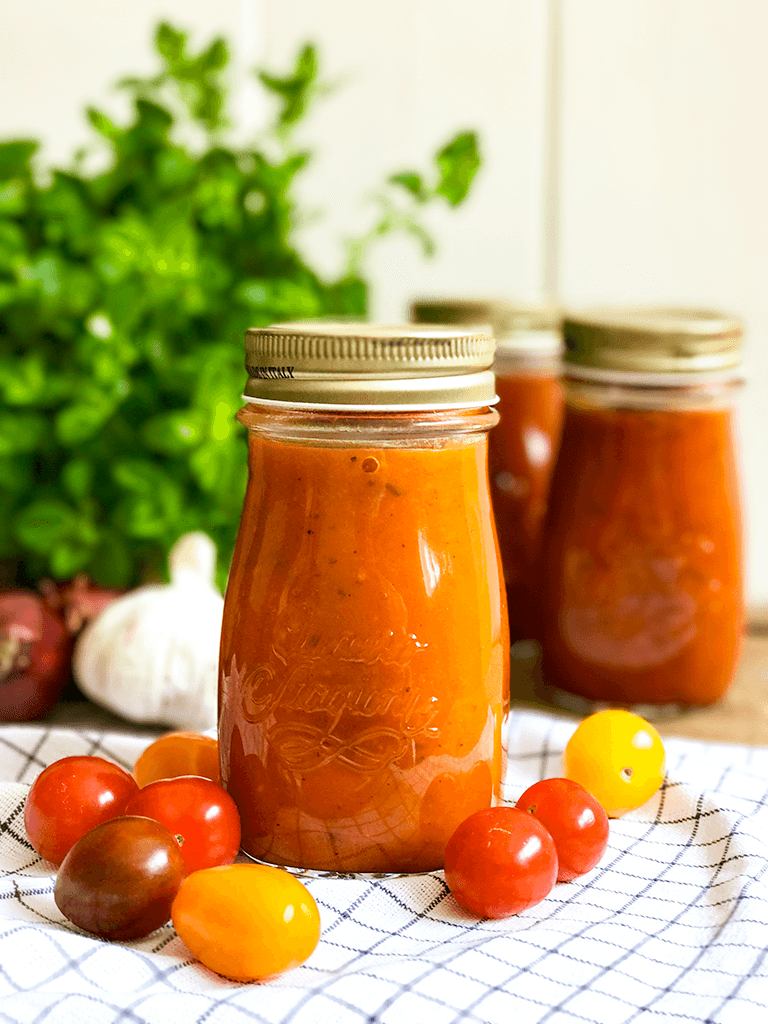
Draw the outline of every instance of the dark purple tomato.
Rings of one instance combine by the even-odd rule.
[[[186,873],[185,865],[176,839],[164,825],[152,819],[136,816],[124,816],[100,824],[77,841],[65,858],[58,872],[54,894],[55,902],[65,917],[84,930],[106,939],[128,941],[144,937],[169,921],[173,901]]]

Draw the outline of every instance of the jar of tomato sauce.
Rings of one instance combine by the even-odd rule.
[[[560,435],[563,411],[563,397],[561,381],[561,312],[554,307],[521,305],[502,300],[424,300],[412,303],[412,319],[418,322],[473,324],[489,323],[497,340],[494,366],[500,421],[489,434],[489,470],[492,501],[507,593],[511,641],[539,639],[541,630],[539,621],[540,579],[538,560],[549,486]]]
[[[243,851],[255,858],[289,866],[355,872],[421,871],[441,867],[447,840],[464,817],[497,801],[504,769],[504,728],[508,707],[508,635],[505,600],[487,478],[487,432],[496,423],[492,336],[477,331],[300,322],[246,332],[248,384],[240,419],[249,434],[249,482],[225,600],[220,659],[219,730],[223,782],[240,809]]]
[[[741,323],[734,319],[710,312],[638,309],[593,311],[567,317],[564,322],[566,407],[560,451],[553,477],[542,551],[543,609],[543,674],[551,696],[578,711],[598,703],[635,706],[647,717],[716,701],[729,687],[737,667],[743,626],[742,567],[742,517],[734,434],[734,398],[740,382]]]

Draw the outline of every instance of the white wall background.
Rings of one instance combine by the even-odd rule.
[[[436,211],[429,218],[441,246],[436,260],[425,262],[411,240],[390,239],[375,252],[366,269],[373,283],[373,314],[380,319],[402,319],[412,298],[425,295],[503,295],[535,302],[556,288],[564,303],[698,303],[740,314],[746,322],[750,381],[743,402],[743,456],[748,519],[748,593],[753,603],[768,604],[768,105],[768,4],[763,0],[484,0],[388,0],[387,4],[346,0],[168,0],[0,0],[0,138],[29,136],[45,139],[47,159],[61,164],[89,138],[81,112],[88,101],[119,112],[121,102],[108,88],[118,76],[152,68],[150,41],[155,22],[166,17],[202,43],[220,31],[233,45],[235,106],[246,129],[264,115],[256,89],[247,85],[246,69],[260,62],[282,72],[304,40],[318,42],[325,76],[339,85],[316,109],[303,133],[317,156],[301,187],[306,205],[323,216],[301,230],[300,242],[315,264],[332,275],[343,266],[343,238],[370,224],[369,194],[391,171],[422,166],[455,131],[472,126],[481,134],[485,163],[470,200],[456,212]],[[553,171],[559,187],[546,188]]]

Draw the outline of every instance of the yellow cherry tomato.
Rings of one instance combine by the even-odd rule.
[[[249,863],[238,863],[194,871],[184,879],[172,905],[171,918],[178,935],[197,959],[212,971],[237,981],[253,981],[273,976],[303,963],[317,946],[320,934],[319,912],[312,895],[296,877],[279,868]]]
[[[595,713],[582,721],[567,744],[563,757],[564,776],[579,783],[601,803],[609,817],[617,818],[643,804],[661,787],[665,772],[665,752],[661,738],[654,727],[639,716],[625,710],[615,709]]]

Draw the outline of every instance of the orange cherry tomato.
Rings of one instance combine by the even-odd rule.
[[[218,740],[192,732],[174,731],[161,736],[147,747],[138,758],[133,769],[133,775],[140,789],[157,780],[190,775],[203,776],[221,785]]]
[[[209,969],[235,981],[254,981],[272,976],[302,964],[316,948],[320,934],[320,920],[317,905],[306,887],[294,876],[279,868],[249,863],[235,863],[196,871],[183,880],[173,903],[171,917],[177,933],[195,957]]]
[[[620,709],[610,709],[595,713],[581,722],[567,743],[563,756],[563,775],[580,784],[598,800],[610,818],[616,818],[642,805],[656,793],[665,778],[665,750],[657,730],[649,723],[634,713]]]

